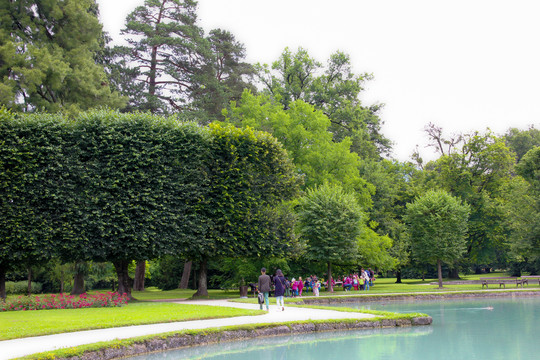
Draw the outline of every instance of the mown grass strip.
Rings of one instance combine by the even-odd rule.
[[[85,330],[108,328],[123,326],[160,323],[230,317],[248,315],[262,315],[264,311],[212,306],[168,303],[131,303],[123,307],[115,308],[60,309],[56,310],[18,311],[4,312],[0,313],[0,340],[4,340]]]

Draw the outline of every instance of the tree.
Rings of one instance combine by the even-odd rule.
[[[409,226],[410,236],[413,256],[419,261],[437,265],[438,272],[439,288],[442,288],[442,263],[452,264],[460,258],[466,251],[466,242],[467,222],[470,210],[469,206],[442,190],[429,192],[407,205],[405,220]]]
[[[517,157],[516,162],[518,163],[525,154],[530,150],[535,147],[540,146],[540,130],[535,128],[534,126],[530,126],[527,130],[522,130],[515,128],[510,128],[504,136],[504,140],[506,144],[510,149],[516,153]]]
[[[207,296],[207,264],[209,258],[232,257],[254,257],[283,254],[291,245],[294,240],[289,208],[281,205],[282,201],[293,198],[298,190],[299,180],[281,144],[270,134],[249,129],[238,129],[230,125],[210,124],[211,143],[208,157],[203,161],[208,187],[208,191],[197,207],[198,213],[205,221],[206,231],[194,240],[182,239],[182,248],[180,253],[200,264],[197,296]]]
[[[392,143],[381,134],[382,121],[377,114],[383,105],[376,105],[366,106],[361,103],[360,98],[364,83],[372,79],[372,75],[366,73],[357,75],[353,73],[349,55],[341,52],[337,52],[331,55],[325,67],[309,55],[306,49],[299,48],[295,54],[290,49],[286,48],[278,60],[273,63],[271,67],[267,65],[256,65],[259,80],[268,95],[282,104],[285,110],[289,108],[292,103],[301,100],[311,105],[316,109],[321,111],[331,120],[330,130],[336,142],[340,142],[347,138],[351,138],[351,149],[362,157],[380,159],[381,154],[388,154]]]
[[[325,182],[338,184],[348,191],[354,192],[361,204],[367,206],[371,205],[371,194],[374,190],[373,186],[360,177],[359,171],[360,159],[358,155],[350,151],[351,141],[347,138],[340,142],[333,141],[331,132],[329,131],[330,121],[323,113],[301,100],[290,103],[288,109],[284,110],[281,104],[264,95],[256,96],[246,91],[238,104],[232,103],[229,111],[225,113],[228,121],[238,126],[250,126],[256,129],[269,132],[279,140],[284,146],[296,167],[296,171],[302,175],[304,179],[305,188],[321,185]]]
[[[191,0],[146,0],[144,5],[137,7],[126,19],[126,27],[122,31],[131,47],[125,53],[129,54],[131,62],[141,69],[140,76],[137,80],[144,84],[144,91],[141,95],[146,99],[141,110],[147,110],[153,113],[165,113],[182,110],[187,100],[186,92],[192,84],[190,79],[196,68],[202,66],[204,60],[197,51],[197,44],[203,37],[202,29],[196,26],[196,2]]]
[[[101,26],[97,18],[97,6],[94,0],[68,0],[32,1],[22,0],[20,1],[3,1],[0,7],[0,77],[2,81],[0,88],[0,103],[13,110],[29,112],[40,111],[54,112],[61,111],[72,113],[87,109],[94,108],[98,105],[119,108],[125,104],[116,92],[111,91],[103,66],[96,63],[96,54],[101,48],[103,35]]]
[[[442,137],[442,130],[434,135],[430,135],[434,145],[446,149],[440,158],[423,166],[427,188],[441,188],[460,198],[471,206],[471,212],[467,242],[467,253],[463,260],[468,260],[478,273],[483,267],[490,267],[496,265],[505,266],[507,253],[505,219],[504,211],[499,200],[504,187],[511,178],[514,161],[514,155],[504,143],[503,139],[496,136],[489,130],[484,133],[475,132],[468,134],[455,135],[449,138]],[[457,270],[452,274],[457,277]]]
[[[198,118],[199,123],[207,124],[213,121],[225,119],[222,112],[228,105],[230,101],[239,101],[245,88],[255,92],[257,90],[249,81],[254,73],[253,66],[243,61],[245,57],[244,45],[237,41],[232,33],[219,29],[213,29],[201,45],[205,60],[204,65],[198,70],[193,78],[194,85],[190,95],[192,101],[191,110]]]
[[[330,280],[332,275],[332,264],[348,262],[354,262],[358,257],[358,243],[362,228],[362,221],[363,215],[354,195],[346,192],[338,185],[324,184],[316,188],[308,189],[306,195],[300,201],[298,213],[298,230],[302,240],[306,243],[305,258],[312,261],[326,262],[328,271],[327,276],[330,291],[333,291]]]
[[[62,160],[61,142],[58,135],[62,126],[58,118],[53,116],[44,116],[40,119],[33,117],[19,117],[4,108],[0,108],[0,297],[5,298],[5,276],[7,271],[19,265],[29,268],[52,257],[55,250],[53,238],[55,229],[49,217],[51,194],[56,194],[55,188],[60,181],[59,177]]]
[[[113,58],[110,68],[121,88],[128,90],[133,86],[129,79],[135,79],[135,84],[141,88],[144,101],[140,101],[141,93],[131,94],[131,103],[137,110],[146,110],[156,113],[165,113],[181,111],[188,112],[197,117],[201,123],[207,124],[213,120],[222,118],[221,110],[226,107],[229,101],[238,99],[245,87],[253,88],[246,80],[253,73],[252,66],[244,62],[245,52],[243,45],[229,32],[219,29],[211,30],[208,36],[204,36],[204,31],[197,25],[196,2],[191,0],[146,0],[143,6],[138,7],[126,18],[126,26],[123,32],[130,46],[115,48],[113,52],[117,56]]]
[[[529,267],[529,271],[536,272],[540,271],[540,147],[536,146],[527,152],[516,166],[516,171],[520,175],[513,179],[509,185],[506,193],[504,209],[506,210],[507,218],[507,224],[510,229],[509,240],[509,247],[514,260]]]

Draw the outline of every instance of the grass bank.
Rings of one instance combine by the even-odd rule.
[[[85,330],[117,327],[122,326],[194,320],[263,314],[263,311],[211,306],[164,303],[136,302],[122,307],[110,308],[64,309],[29,311],[13,311],[0,313],[0,340],[4,340]]]
[[[418,313],[410,314],[401,314],[377,311],[368,311],[379,317],[368,319],[314,320],[276,323],[267,323],[232,326],[199,330],[188,330],[107,342],[103,342],[25,356],[18,359],[23,360],[63,359],[84,356],[96,359],[106,358],[111,359],[137,355],[157,351],[170,350],[188,346],[239,340],[265,336],[287,335],[310,332],[340,330],[363,329],[418,325],[427,325],[431,323],[431,318],[427,315]],[[366,311],[340,308],[321,307],[321,309],[351,312],[359,312],[366,313]]]

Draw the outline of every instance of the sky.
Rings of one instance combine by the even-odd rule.
[[[384,124],[381,132],[393,142],[393,157],[401,161],[408,161],[417,144],[425,160],[437,158],[432,149],[426,147],[428,141],[423,129],[430,122],[440,126],[447,135],[476,131],[485,132],[488,128],[498,134],[504,134],[511,126],[526,130],[531,124],[540,129],[540,23],[537,19],[540,12],[540,2],[533,0],[502,1],[498,0],[455,0],[451,1],[431,0],[266,0],[199,0],[199,24],[208,33],[211,29],[220,28],[230,31],[246,48],[247,62],[272,64],[287,46],[293,50],[303,47],[320,62],[325,63],[331,54],[338,50],[350,55],[354,73],[372,73],[375,79],[367,83],[360,100],[366,105],[377,103],[385,104],[380,116]],[[126,16],[137,6],[144,4],[144,0],[98,0],[101,21],[116,43],[121,43],[120,31],[124,25]]]

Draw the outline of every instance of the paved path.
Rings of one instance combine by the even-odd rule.
[[[0,341],[0,360],[10,359],[40,352],[49,351],[67,347],[71,347],[98,342],[129,338],[175,331],[248,324],[294,321],[353,318],[368,318],[374,316],[366,314],[304,308],[286,307],[284,311],[279,311],[276,306],[272,305],[269,313],[257,316],[243,316],[239,317],[155,324],[148,325],[128,326],[115,328],[83,331],[2,341]],[[258,309],[258,305],[254,304],[235,303],[224,300],[198,300],[196,301],[178,301],[178,303],[203,305],[222,306],[250,309]]]

